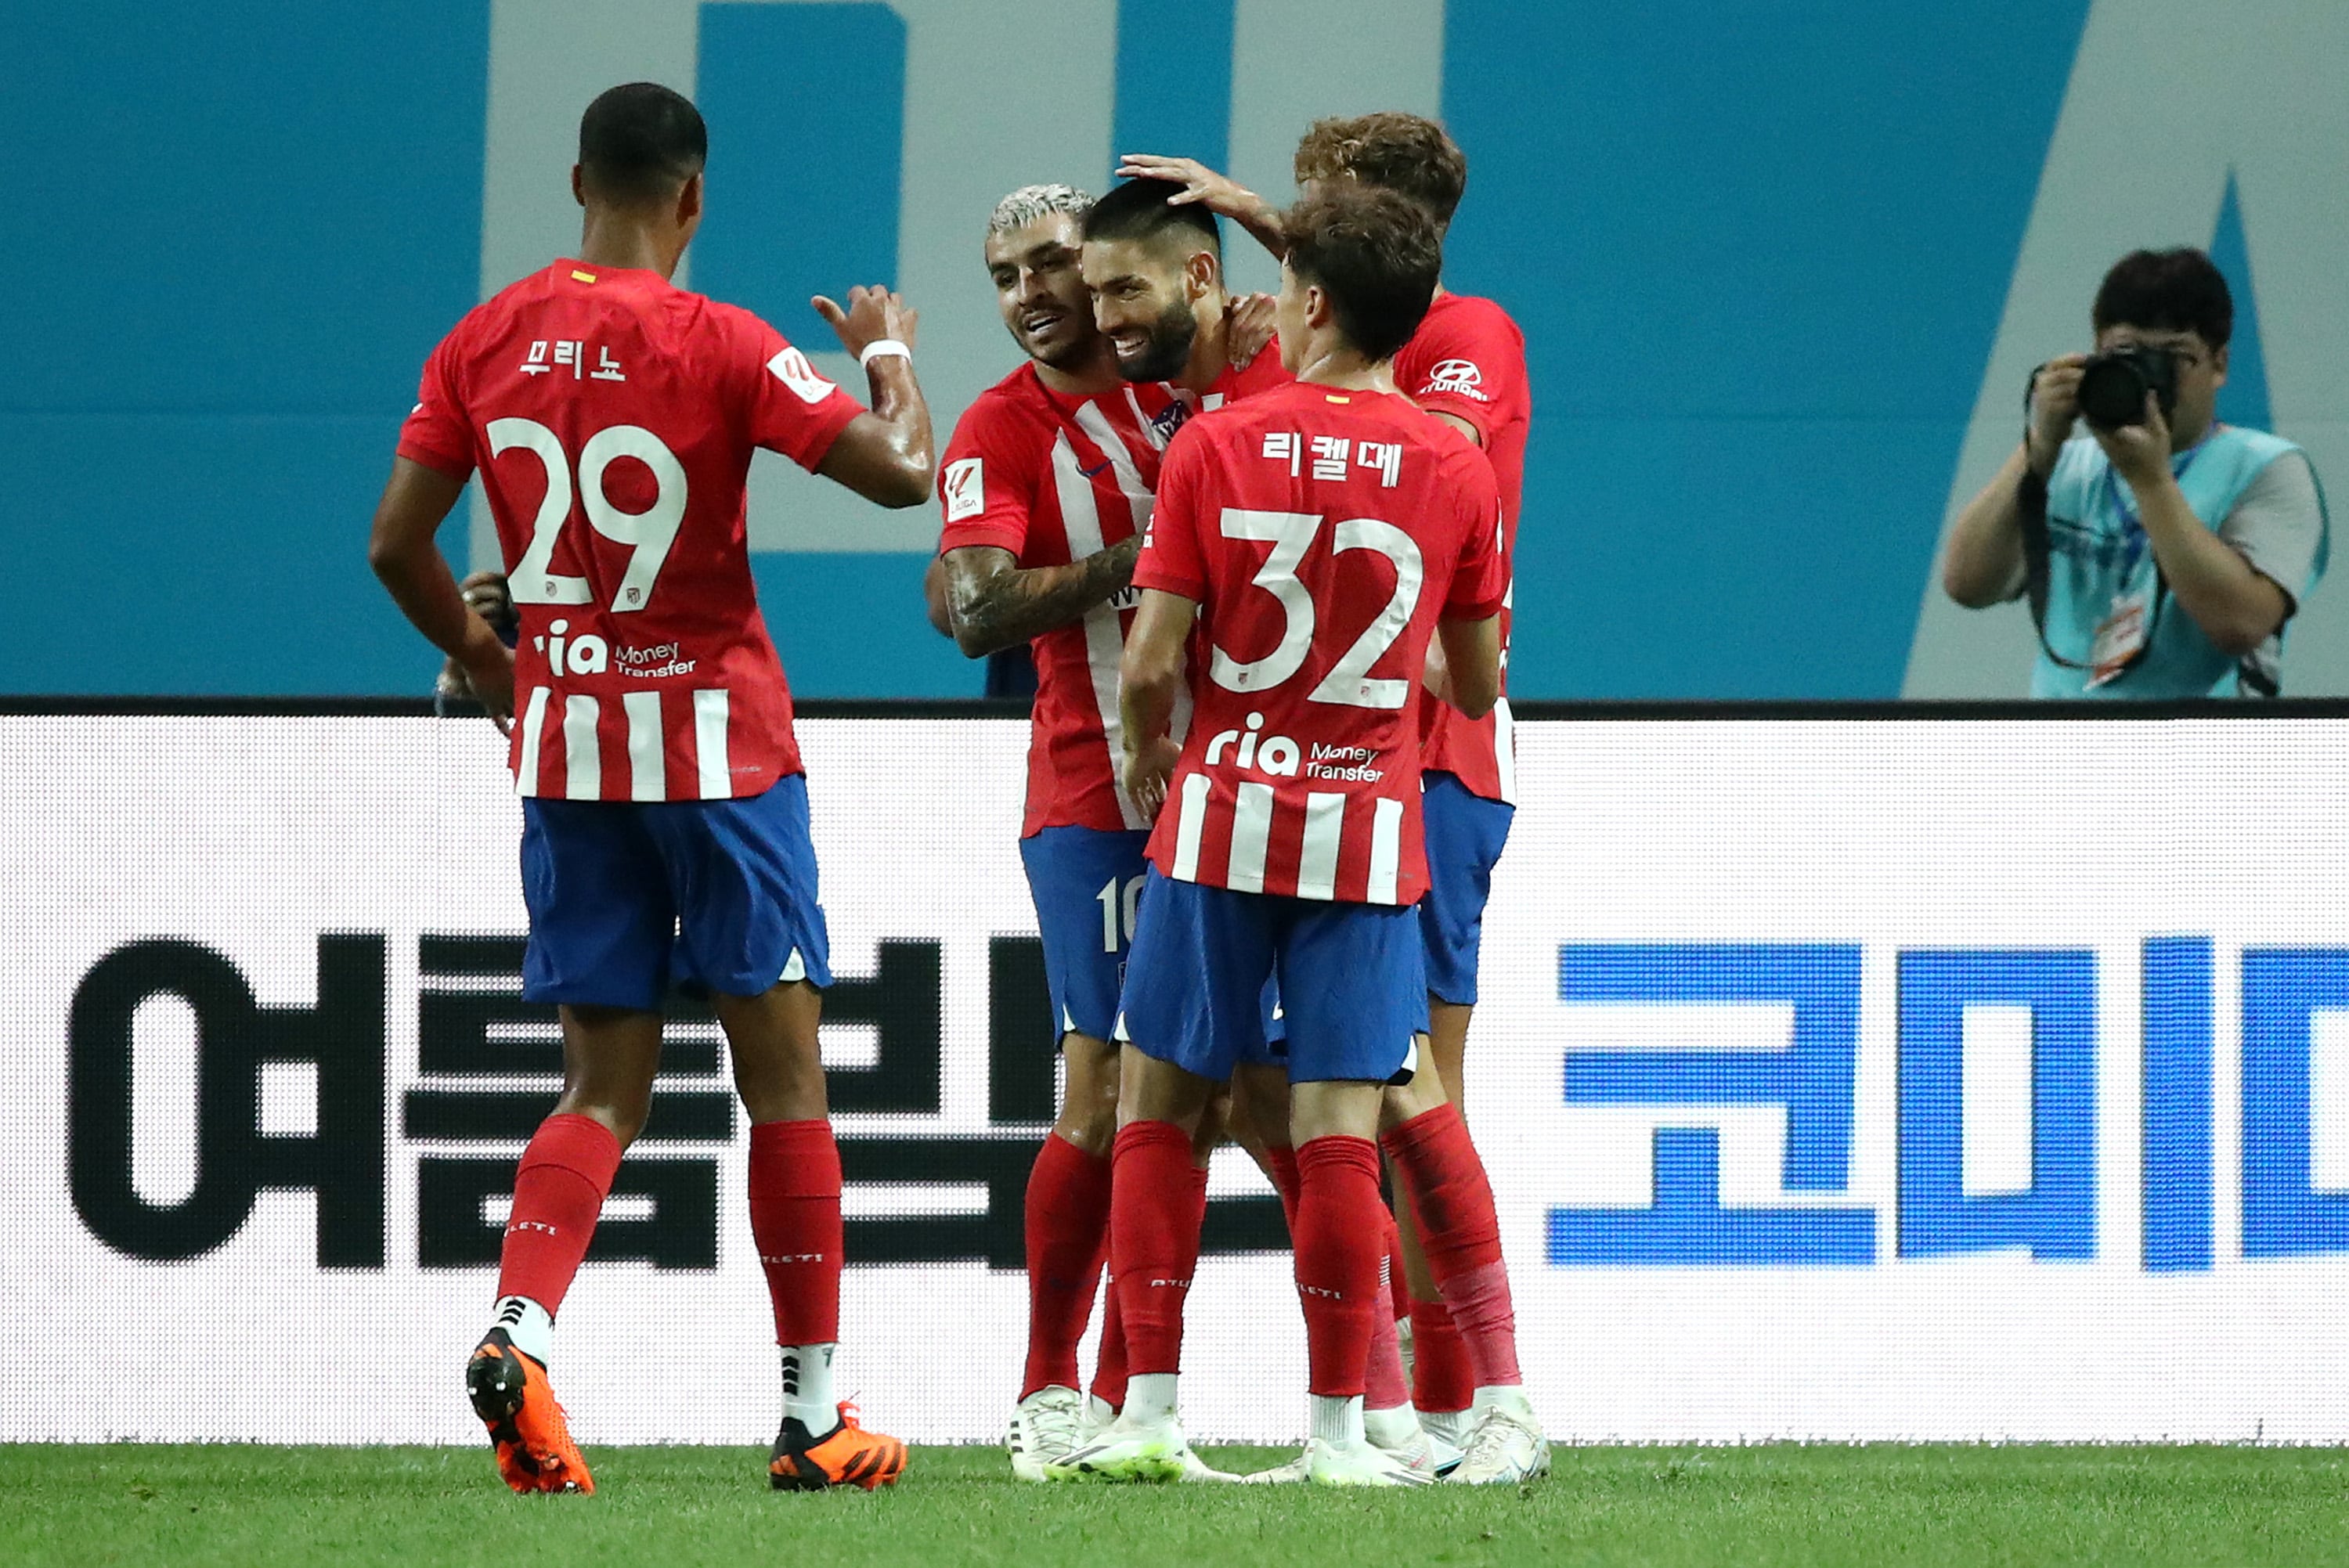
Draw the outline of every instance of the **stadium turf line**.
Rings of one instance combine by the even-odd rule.
[[[2267,1448],[1868,1447],[1768,1446],[1740,1449],[1560,1448],[1553,1478],[1520,1491],[1450,1488],[1364,1494],[1285,1488],[1026,1486],[1012,1481],[997,1449],[922,1449],[895,1493],[771,1494],[763,1484],[763,1450],[697,1448],[586,1449],[601,1489],[595,1498],[513,1498],[494,1482],[488,1453],[469,1449],[0,1445],[0,1563],[481,1565],[485,1568],[896,1563],[1125,1564],[1251,1563],[1413,1568],[1422,1563],[1740,1564],[1870,1568],[1891,1564],[2349,1563],[2349,1518],[2340,1450]],[[1267,1449],[1206,1449],[1217,1464],[1252,1468],[1285,1456]]]

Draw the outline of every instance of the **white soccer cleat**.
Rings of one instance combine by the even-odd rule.
[[[1447,1479],[1452,1484],[1500,1485],[1521,1483],[1547,1474],[1550,1467],[1550,1445],[1527,1405],[1495,1404],[1482,1413],[1466,1446],[1465,1457]]]
[[[1477,1413],[1472,1410],[1433,1412],[1417,1411],[1421,1427],[1433,1438],[1455,1449],[1464,1451],[1476,1424]]]
[[[1243,1478],[1235,1473],[1220,1470],[1211,1466],[1186,1445],[1183,1451],[1183,1470],[1178,1479],[1186,1483],[1228,1484],[1239,1482]]]
[[[1238,1477],[1241,1483],[1265,1485],[1304,1484],[1309,1478],[1309,1449],[1286,1463]]]
[[[1415,1470],[1369,1442],[1340,1445],[1319,1438],[1309,1439],[1303,1458],[1309,1484],[1327,1487],[1418,1487],[1434,1483],[1433,1475]]]
[[[1465,1457],[1464,1450],[1421,1428],[1402,1442],[1373,1444],[1395,1461],[1430,1480],[1443,1479],[1461,1465]]]
[[[1050,1480],[1103,1480],[1123,1482],[1166,1482],[1185,1480],[1189,1464],[1195,1460],[1177,1418],[1150,1420],[1125,1414],[1088,1443],[1043,1468]]]
[[[1043,1482],[1050,1479],[1045,1468],[1076,1451],[1092,1437],[1084,1397],[1064,1386],[1047,1386],[1019,1401],[1010,1418],[1006,1442],[1015,1477],[1022,1481]]]
[[[1459,1464],[1464,1455],[1459,1447],[1427,1431],[1412,1408],[1407,1405],[1390,1409],[1365,1411],[1366,1439],[1404,1465],[1433,1479],[1440,1479]]]

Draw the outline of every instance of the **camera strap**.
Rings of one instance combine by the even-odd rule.
[[[2047,638],[2046,621],[2051,566],[2051,543],[2048,521],[2049,487],[2027,460],[2032,400],[2043,365],[2031,371],[2024,392],[2026,464],[2017,490],[2018,522],[2024,559],[2026,599],[2040,646],[2050,661],[2061,668],[2102,675],[2106,683],[2120,677],[2141,664],[2151,650],[2168,593],[2166,580],[2157,558],[2143,633],[2136,648],[2116,668],[2074,661],[2056,652]],[[2147,544],[2135,513],[2128,512],[2129,524],[2135,535],[2123,572],[2124,584]]]
[[[2116,668],[2072,660],[2054,649],[2045,631],[2052,554],[2047,514],[2048,487],[2027,465],[2017,493],[2018,517],[2024,557],[2026,597],[2040,646],[2051,662],[2065,669],[2102,674],[2106,682],[2118,678],[2138,665],[2149,655],[2168,593],[2165,576],[2157,559],[2142,635],[2136,648]],[[2138,552],[2129,552],[2129,570],[2133,571]]]

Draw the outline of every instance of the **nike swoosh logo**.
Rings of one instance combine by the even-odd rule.
[[[1111,468],[1111,462],[1106,459],[1102,463],[1092,468],[1081,468],[1081,475],[1088,479],[1097,477]]]

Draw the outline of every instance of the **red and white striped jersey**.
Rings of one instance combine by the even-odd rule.
[[[1421,413],[1407,398],[1300,383],[1197,418],[1169,451],[1134,586],[1176,593],[1199,604],[1199,628],[1188,670],[1193,719],[1149,851],[1167,877],[1250,892],[1379,904],[1413,903],[1427,888],[1420,806],[1422,671],[1438,618],[1480,620],[1499,614],[1506,591],[1499,545],[1499,500],[1490,464],[1466,438]]]
[[[1425,409],[1459,418],[1479,431],[1498,487],[1503,521],[1503,569],[1513,593],[1515,545],[1519,520],[1531,403],[1522,331],[1501,306],[1488,298],[1447,294],[1437,296],[1413,336],[1395,358],[1398,388]],[[1454,772],[1471,791],[1484,798],[1515,803],[1514,730],[1505,691],[1512,611],[1505,607],[1502,622],[1504,697],[1485,718],[1473,720],[1442,702],[1429,701],[1423,714],[1423,764],[1427,770]]]
[[[1122,542],[1148,526],[1163,449],[1189,417],[1288,381],[1276,342],[1199,397],[1156,384],[1131,385],[1091,397],[1055,393],[1027,363],[981,395],[959,419],[941,466],[939,491],[944,520],[938,551],[987,545],[1009,551],[1021,570],[1068,564]],[[1023,838],[1048,827],[1080,826],[1103,830],[1141,830],[1149,825],[1124,794],[1119,772],[1123,736],[1118,707],[1119,663],[1137,594],[1128,590],[1092,610],[1081,622],[1046,633],[1032,642],[1038,674]]]
[[[493,518],[520,621],[511,761],[523,796],[649,801],[753,797],[801,769],[784,675],[758,609],[747,548],[744,490],[752,449],[766,446],[813,469],[862,407],[756,315],[677,288],[657,273],[559,261],[471,311],[431,354],[398,449],[402,456],[460,478],[478,471]]]

